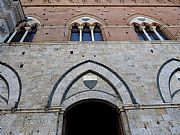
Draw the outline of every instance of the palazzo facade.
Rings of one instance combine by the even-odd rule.
[[[1,0],[0,3],[0,135],[112,135],[180,135],[180,26],[180,0],[68,0]]]

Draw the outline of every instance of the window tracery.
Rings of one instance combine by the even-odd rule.
[[[165,40],[169,40],[169,39],[163,31],[160,24],[157,22],[151,19],[139,16],[140,17],[137,17],[133,19],[132,18],[131,25],[135,26],[134,27],[134,29],[137,34],[137,36],[138,36],[140,40],[145,41],[150,41],[159,40],[163,41]]]
[[[100,23],[96,20],[92,18],[88,17],[83,17],[81,18],[80,18],[72,22],[71,33],[71,35],[70,40],[73,41],[103,41],[103,37],[102,32],[100,25]]]
[[[32,42],[33,39],[37,31],[37,27],[41,24],[40,23],[36,18],[31,17],[27,17],[26,21],[28,22],[23,22],[16,27],[15,28],[14,30],[5,41],[6,43],[15,42]]]

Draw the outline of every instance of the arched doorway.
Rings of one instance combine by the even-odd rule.
[[[123,135],[122,128],[119,111],[118,110],[115,106],[108,102],[100,100],[93,100],[95,99],[87,100],[80,101],[72,105],[68,108],[66,110],[64,114],[63,133],[63,135]]]

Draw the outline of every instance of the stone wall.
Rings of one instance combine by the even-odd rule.
[[[29,43],[19,44],[2,44],[0,47],[0,79],[0,88],[3,88],[0,94],[0,104],[1,108],[0,117],[0,134],[5,135],[11,134],[16,135],[38,135],[44,134],[50,135],[61,134],[63,119],[63,113],[68,107],[77,102],[86,99],[100,99],[111,103],[120,108],[121,113],[129,120],[124,125],[131,128],[125,133],[131,132],[134,135],[146,134],[159,135],[159,134],[176,135],[180,134],[180,113],[179,108],[180,102],[179,83],[177,74],[179,71],[180,55],[179,57],[180,46],[179,42],[90,42],[65,42],[63,43]],[[85,85],[84,76],[92,76],[96,76],[97,84],[92,88]],[[165,84],[169,81],[170,84]]]

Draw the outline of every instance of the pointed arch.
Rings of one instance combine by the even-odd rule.
[[[180,90],[178,90],[174,92],[171,91],[170,86],[171,81],[172,77],[180,68],[180,60],[173,58],[168,60],[160,67],[160,68],[157,75],[157,84],[160,96],[161,96],[162,100],[164,103],[168,103],[172,102],[173,98],[179,91]]]
[[[107,23],[102,19],[96,16],[90,14],[84,13],[86,14],[81,14],[74,17],[68,20],[67,21],[65,25],[67,26],[71,26],[72,22],[73,22],[78,19],[83,17],[87,17],[95,19],[98,23],[99,21],[99,25],[100,24],[103,26],[107,26]],[[94,23],[95,23],[95,22],[94,21]]]
[[[157,18],[143,14],[137,13],[132,15],[127,19],[129,20],[127,20],[129,25],[133,24],[132,23],[132,20],[138,17],[142,17],[147,18],[150,20],[151,20],[149,24],[152,25],[154,23],[161,25],[162,25],[166,24],[158,19],[160,18]]]
[[[0,78],[6,83],[8,90],[8,96],[6,103],[7,101],[7,107],[5,108],[17,108],[20,100],[22,88],[21,80],[20,77],[14,68],[7,64],[0,61]]]
[[[49,96],[47,107],[50,107],[51,105],[58,106],[61,104],[66,94],[70,88],[79,78],[80,77],[89,72],[93,72],[95,74],[99,76],[105,80],[105,78],[107,83],[115,90],[118,95],[122,95],[121,96],[123,103],[128,104],[136,104],[136,101],[134,97],[132,92],[124,80],[114,71],[105,65],[102,64],[91,60],[87,60],[87,61],[82,62],[74,66],[65,72],[61,77],[56,83]]]
[[[117,106],[123,102],[121,97],[118,91],[115,86],[114,86],[112,82],[110,82],[108,78],[106,78],[100,74],[95,71],[91,70],[87,70],[89,71],[86,71],[77,76],[75,79],[74,78],[70,84],[69,84],[64,92],[61,102],[61,107],[65,108],[63,109],[67,108],[73,104],[80,101],[88,99],[97,99],[106,101],[113,104],[114,102],[114,105],[116,100],[116,106]],[[105,81],[112,89],[116,95],[111,94],[102,90],[89,90],[91,91],[84,90],[76,93],[72,95],[68,96],[67,95],[73,85],[74,84],[82,77],[87,74],[89,74],[90,73],[96,75]],[[76,96],[80,97],[77,100]],[[86,96],[87,94],[88,92],[88,96]]]
[[[64,111],[63,120],[63,124],[62,135],[66,135],[77,134],[82,135],[85,133],[83,129],[87,130],[88,131],[88,135],[92,134],[96,135],[98,134],[109,135],[107,134],[116,135],[124,135],[126,130],[127,131],[131,131],[128,129],[124,128],[129,126],[123,126],[129,122],[123,116],[123,112],[119,112],[119,108],[110,102],[106,101],[107,100],[95,99],[87,99],[79,101],[78,101],[70,106]],[[106,130],[103,129],[107,128],[106,129]]]
[[[134,25],[135,33],[136,31],[138,38],[139,36],[139,39],[144,41],[147,40],[151,41],[155,40],[159,40],[163,41],[166,40],[175,39],[171,33],[164,27],[164,23],[163,23],[157,19],[152,17],[140,14],[134,14],[136,15],[132,15],[128,20],[128,22],[130,25]]]

